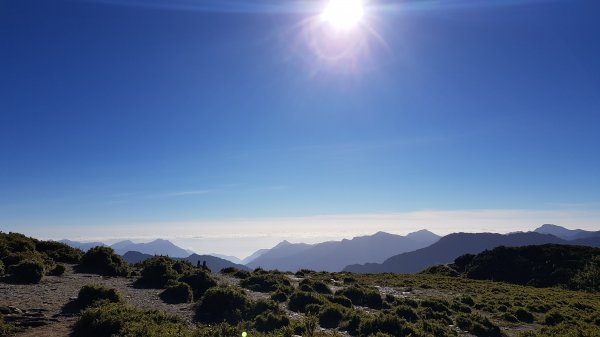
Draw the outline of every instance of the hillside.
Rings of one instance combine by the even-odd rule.
[[[564,227],[550,224],[545,224],[534,230],[535,232],[543,234],[550,234],[566,240],[573,240],[590,238],[595,237],[600,237],[600,231],[588,231],[577,229],[572,230]]]
[[[252,268],[261,267],[267,269],[274,269],[290,271],[296,271],[302,269],[308,269],[320,271],[340,271],[350,263],[380,262],[393,255],[414,250],[428,246],[438,240],[438,236],[426,230],[422,230],[405,236],[396,235],[383,232],[379,232],[373,235],[357,237],[350,240],[332,241],[311,245],[282,243],[250,262],[248,266]]]
[[[390,258],[379,264],[373,263],[350,265],[344,268],[344,271],[360,273],[381,273],[385,272],[400,273],[415,273],[434,265],[450,263],[459,256],[466,254],[476,254],[488,249],[492,249],[499,246],[515,246],[538,245],[553,243],[558,244],[585,244],[596,245],[597,238],[584,239],[571,242],[548,234],[541,234],[533,232],[526,233],[499,234],[491,233],[458,233],[447,235],[431,246],[414,251],[397,255]]]
[[[475,255],[469,254],[458,257],[449,267],[464,277],[475,279],[499,281],[510,283],[540,287],[560,286],[573,289],[600,290],[600,248],[566,245],[547,244],[549,245],[513,247],[497,247],[491,250],[487,250]]]

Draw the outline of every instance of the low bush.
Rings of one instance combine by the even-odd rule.
[[[193,298],[193,292],[191,288],[188,284],[181,282],[180,282],[168,287],[159,295],[162,300],[167,303],[173,304],[184,303],[188,303],[192,302]]]
[[[240,285],[245,288],[253,291],[262,292],[271,292],[277,290],[281,286],[290,286],[291,284],[287,278],[284,275],[271,273],[254,273],[246,278],[241,280]]]
[[[519,321],[528,323],[532,323],[534,320],[534,316],[530,312],[523,308],[518,308],[514,313],[514,315]]]
[[[3,276],[5,273],[5,269],[4,264],[0,259],[0,276]]]
[[[105,303],[103,302],[117,303],[122,302],[122,297],[118,290],[100,285],[85,285],[79,291],[77,299],[77,303],[81,309],[83,309],[94,305],[100,302]]]
[[[544,322],[546,325],[553,326],[559,324],[567,319],[558,311],[554,310],[552,310],[545,315]]]
[[[322,307],[320,311],[318,316],[319,320],[319,325],[324,328],[331,329],[338,327],[343,317],[343,311],[340,307],[332,305],[327,305]]]
[[[146,311],[137,309],[116,303],[111,303],[89,308],[85,310],[75,325],[72,332],[71,337],[112,337],[116,336],[131,337],[161,337],[165,336],[192,337],[192,332],[187,323],[180,318],[156,311]]]
[[[384,333],[396,337],[410,336],[416,333],[411,325],[403,319],[392,315],[381,314],[374,317],[371,317],[361,321],[359,329],[361,336],[368,336],[380,333]]]
[[[219,323],[225,321],[232,324],[235,324],[244,319],[247,313],[251,308],[251,302],[245,293],[232,287],[213,287],[206,291],[196,308],[196,320],[205,323]]]
[[[108,276],[128,276],[129,268],[126,262],[109,247],[94,247],[87,251],[83,256],[80,263],[79,268],[82,271]]]
[[[36,250],[45,254],[51,258],[56,262],[69,263],[79,263],[83,253],[81,250],[74,248],[60,242],[52,241],[36,241],[35,246]]]
[[[167,284],[175,282],[179,276],[179,275],[173,268],[174,261],[167,257],[157,256],[144,261],[141,276],[136,283],[141,286],[161,289],[166,287]]]
[[[35,260],[24,260],[15,265],[11,265],[8,271],[11,276],[12,281],[17,283],[32,284],[36,284],[40,282],[43,277],[45,273],[44,264],[39,261]]]
[[[357,285],[349,287],[338,290],[335,294],[337,296],[344,296],[350,299],[354,305],[369,307],[373,309],[381,309],[383,302],[378,290],[376,288],[356,286]]]
[[[406,321],[411,322],[416,322],[419,318],[415,310],[409,306],[407,305],[399,305],[394,311],[394,312],[397,316],[405,319]]]
[[[331,296],[327,297],[330,301],[330,302],[341,305],[342,306],[347,308],[351,308],[352,306],[352,301],[348,298],[346,296],[340,295],[334,295],[336,296]]]
[[[9,324],[5,322],[3,317],[1,313],[0,315],[0,337],[7,337],[11,335],[13,329],[12,325]]]
[[[281,314],[269,312],[268,313],[264,313],[257,316],[256,317],[253,325],[255,329],[261,332],[269,332],[280,329],[290,324],[290,321],[285,314]]]
[[[307,311],[307,306],[311,304],[321,305],[325,303],[325,298],[318,294],[306,292],[298,291],[292,294],[289,301],[288,306],[290,310],[303,313]]]
[[[271,299],[277,302],[281,302],[280,303],[287,301],[288,297],[286,293],[285,293],[280,290],[276,290],[270,297]]]
[[[180,281],[185,283],[189,285],[192,289],[194,298],[197,299],[201,298],[207,290],[213,287],[217,287],[217,282],[213,279],[209,273],[201,269],[195,269],[180,277]]]
[[[48,274],[48,275],[55,276],[61,276],[65,273],[66,269],[66,267],[65,266],[61,264],[57,264]]]
[[[499,327],[491,322],[488,318],[478,315],[459,315],[456,319],[456,325],[463,330],[466,330],[479,337],[502,337],[503,335]]]

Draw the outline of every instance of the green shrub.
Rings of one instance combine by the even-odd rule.
[[[361,336],[367,336],[378,333],[383,333],[398,337],[409,336],[416,333],[410,324],[403,319],[391,315],[381,314],[374,317],[368,318],[365,320],[361,321],[359,329]]]
[[[331,305],[326,306],[322,307],[318,315],[319,319],[319,325],[324,328],[331,329],[338,327],[343,317],[343,312],[339,307]]]
[[[177,273],[181,275],[182,274],[188,273],[195,269],[191,262],[184,260],[175,260],[172,265],[172,269]]]
[[[28,284],[36,284],[40,282],[43,277],[45,273],[44,266],[40,261],[30,260],[24,260],[15,265],[11,265],[8,271],[11,275],[12,281],[14,282]]]
[[[78,294],[77,301],[79,307],[83,309],[94,305],[98,302],[104,302],[117,303],[122,302],[122,297],[118,290],[100,285],[84,285],[80,290]]]
[[[213,287],[206,291],[196,308],[196,320],[205,323],[219,323],[225,321],[232,324],[235,324],[244,319],[252,304],[246,294],[239,290],[229,287]]]
[[[5,273],[5,269],[4,264],[0,259],[0,276],[3,276]]]
[[[143,266],[144,266],[141,272],[141,276],[136,283],[145,287],[158,288],[165,288],[167,284],[172,283],[177,279],[179,275],[173,268],[174,261],[170,258],[159,256],[161,257],[154,257],[144,261]]]
[[[180,337],[191,337],[192,333],[186,322],[175,316],[168,315],[157,311],[145,311],[126,306],[122,304],[112,303],[89,308],[85,310],[73,328],[72,337],[161,337],[165,336]]]
[[[209,273],[201,269],[195,269],[192,271],[187,273],[180,277],[180,281],[188,284],[192,289],[194,298],[197,299],[201,298],[207,290],[213,287],[217,286],[217,282],[213,279]]]
[[[295,291],[291,296],[288,304],[288,308],[293,311],[305,313],[308,305],[313,304],[321,305],[325,303],[325,298],[318,294],[299,291]]]
[[[167,303],[173,304],[184,303],[188,303],[192,302],[193,298],[193,293],[191,287],[187,283],[179,282],[174,285],[168,287],[159,295],[162,300]]]
[[[129,270],[127,263],[109,247],[94,247],[87,251],[82,258],[79,266],[81,271],[95,273],[107,276],[127,276]]]
[[[546,325],[553,326],[559,324],[567,319],[558,311],[554,310],[552,310],[545,315],[544,321]]]
[[[286,293],[285,293],[280,290],[275,291],[270,297],[273,300],[281,303],[287,301],[288,298]]]
[[[254,273],[249,277],[241,280],[240,285],[245,288],[253,291],[262,292],[271,292],[276,290],[280,285],[287,286],[291,285],[289,281],[282,275],[270,273],[264,273],[256,274]]]
[[[405,319],[406,321],[411,322],[415,322],[418,320],[418,316],[415,310],[409,306],[407,305],[400,305],[394,311],[397,316]]]
[[[350,299],[353,305],[363,306],[368,307],[375,309],[381,309],[383,302],[378,290],[375,288],[355,286],[349,287],[338,290],[335,294],[337,296],[344,296]]]
[[[331,296],[327,298],[333,303],[341,305],[347,308],[351,308],[352,306],[352,301],[348,298],[346,296],[340,295],[334,295],[336,296]]]
[[[79,263],[83,253],[81,250],[74,248],[60,242],[52,241],[36,241],[35,246],[36,250],[45,254],[57,262],[68,263]]]
[[[285,314],[280,314],[270,312],[264,313],[257,316],[254,321],[254,328],[261,332],[270,332],[281,328],[289,325],[290,321]]]
[[[65,266],[61,264],[57,264],[49,273],[49,275],[54,276],[61,276],[65,273],[66,269],[66,267]]]
[[[5,322],[3,317],[1,313],[0,315],[0,337],[7,337],[11,335],[13,329],[12,325],[9,324]]]
[[[246,279],[246,278],[250,277],[251,273],[245,270],[239,270],[234,273],[233,272],[233,276],[239,279]]]
[[[451,312],[449,308],[448,307],[448,302],[444,300],[436,299],[426,299],[421,302],[420,305],[425,308],[431,308],[433,311],[438,312],[442,312],[449,313]]]
[[[523,308],[519,308],[514,312],[514,316],[520,321],[523,322],[532,323],[534,320],[534,316],[530,312]]]
[[[459,315],[456,320],[456,325],[463,330],[466,330],[479,337],[502,337],[503,335],[499,327],[492,323],[488,318],[478,315]]]

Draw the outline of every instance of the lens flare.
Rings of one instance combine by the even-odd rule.
[[[337,29],[346,30],[356,27],[361,21],[364,15],[364,7],[361,0],[330,0],[321,14],[321,19]]]

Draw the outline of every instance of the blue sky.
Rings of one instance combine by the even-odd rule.
[[[106,236],[119,236],[119,227],[130,226],[152,237],[151,225],[199,221],[184,235],[203,235],[205,221],[217,221],[223,230],[231,220],[304,218],[324,215],[389,214],[424,211],[511,210],[548,212],[538,220],[597,230],[600,199],[600,42],[600,3],[592,0],[452,1],[369,1],[364,25],[333,39],[309,23],[324,5],[324,1],[103,0],[0,0],[0,229],[64,238],[76,231],[106,229]],[[529,224],[530,217],[505,218],[506,225]],[[286,232],[297,223],[272,224],[274,232]],[[362,227],[365,232],[379,231],[377,220]],[[398,223],[399,234],[420,223]],[[252,234],[252,225],[235,229]],[[556,215],[558,211],[572,215],[574,220]],[[346,56],[331,60],[343,50]]]

